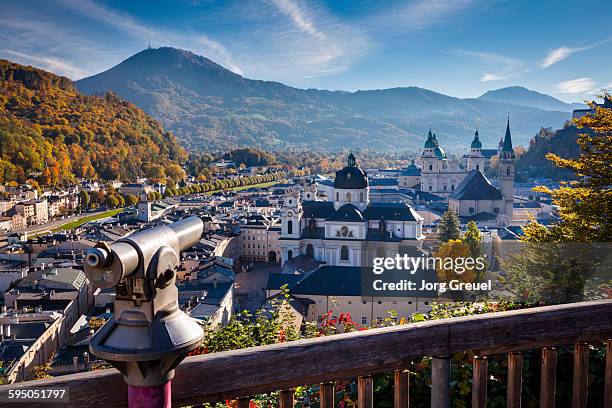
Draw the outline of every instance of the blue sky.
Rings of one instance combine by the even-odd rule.
[[[76,79],[103,71],[146,47],[150,40],[153,47],[170,46],[191,50],[249,78],[274,80],[298,87],[352,90],[412,86],[419,86],[457,97],[475,97],[490,89],[519,85],[552,95],[565,101],[580,102],[598,93],[601,88],[612,88],[612,1],[594,0],[582,5],[576,1],[405,0],[401,1],[351,0],[254,0],[228,1],[202,0],[146,1],[32,0],[4,1],[0,18],[0,57],[36,66]]]

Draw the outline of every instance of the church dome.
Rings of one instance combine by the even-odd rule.
[[[336,176],[334,182],[334,188],[339,189],[363,189],[368,187],[368,181],[367,174],[356,165],[355,156],[351,153],[348,157],[348,163],[346,167],[336,172]]]
[[[436,146],[434,152],[435,156],[439,159],[444,159],[447,157],[445,151],[441,148],[438,146]]]

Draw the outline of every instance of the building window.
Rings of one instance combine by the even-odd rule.
[[[447,191],[447,187],[445,184],[443,187],[444,192],[445,191]]]
[[[363,202],[364,200],[364,194],[362,191],[360,194],[360,201]]]
[[[291,260],[292,258],[292,250],[289,250],[288,253],[288,259]]]
[[[367,318],[366,316],[362,316],[361,319],[361,324],[363,325],[367,325]]]
[[[429,169],[431,172],[433,168],[431,164],[429,165]]]
[[[293,226],[292,220],[289,220],[287,224],[287,232],[288,234],[292,234]]]
[[[312,244],[308,244],[306,248],[306,255],[310,257],[314,258],[314,249]]]
[[[341,248],[340,255],[340,259],[343,261],[348,261],[349,259],[349,251],[347,246],[343,245]]]
[[[451,186],[451,190],[454,191],[455,187],[455,186],[453,183]]]
[[[506,171],[506,175],[508,175],[509,177],[510,173],[510,167],[507,167]]]
[[[473,214],[475,210],[474,207],[470,207],[468,210],[470,214]]]
[[[432,191],[432,187],[430,184],[429,189],[430,193]]]
[[[476,166],[476,170],[479,170],[479,166],[478,163]]]
[[[349,234],[349,230],[347,226],[342,226],[340,230],[340,234],[344,237],[347,237]]]
[[[495,209],[494,207],[494,213],[497,214],[500,212],[500,209],[496,207]]]
[[[351,201],[351,194],[352,193],[348,192],[346,194],[346,201],[350,203]]]
[[[336,201],[340,201],[339,194],[339,192],[336,192]]]

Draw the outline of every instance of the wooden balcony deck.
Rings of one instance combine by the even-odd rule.
[[[495,354],[508,353],[508,407],[520,407],[522,355],[519,351],[543,348],[541,388],[541,406],[550,407],[550,395],[554,394],[556,355],[551,346],[574,344],[573,408],[587,407],[588,343],[607,341],[604,408],[612,408],[612,300],[605,300],[527,309],[440,320],[368,330],[312,339],[191,357],[187,358],[177,369],[172,385],[173,406],[194,405],[209,401],[240,398],[240,406],[248,407],[248,395],[283,390],[280,396],[280,407],[292,407],[292,387],[310,384],[321,384],[321,408],[333,407],[333,381],[358,377],[359,408],[374,407],[371,374],[395,371],[395,407],[408,407],[408,377],[404,370],[411,359],[432,355],[432,407],[449,407],[451,353],[469,350],[475,352],[472,391],[472,407],[484,407],[486,403],[487,359],[482,357]],[[127,405],[127,387],[118,371],[110,369],[1,386],[0,389],[69,387],[70,401],[62,407],[81,407],[93,404],[107,408]]]

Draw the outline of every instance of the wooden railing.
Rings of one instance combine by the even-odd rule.
[[[449,407],[451,353],[469,350],[474,352],[472,398],[472,407],[485,407],[487,399],[487,356],[508,352],[507,407],[521,407],[523,350],[542,348],[541,391],[541,407],[554,407],[556,368],[556,345],[574,344],[573,408],[587,407],[589,342],[607,341],[604,408],[612,408],[612,300],[543,307],[424,322],[376,329],[192,357],[186,359],[177,369],[172,385],[173,406],[194,405],[208,401],[238,399],[240,407],[249,407],[249,395],[280,390],[279,404],[281,408],[294,406],[292,388],[301,385],[320,384],[321,408],[333,407],[334,380],[357,378],[359,408],[374,407],[372,374],[395,371],[395,386],[394,393],[395,407],[408,407],[409,383],[405,369],[412,359],[432,355],[432,407]],[[92,403],[106,408],[126,405],[126,387],[120,374],[114,370],[97,371],[2,386],[0,390],[11,388],[32,388],[69,387],[70,402],[63,407],[82,407]]]

